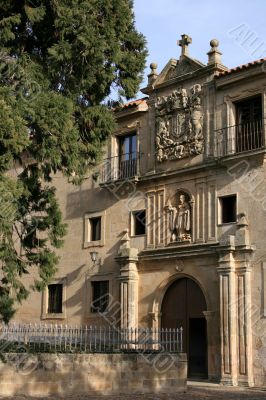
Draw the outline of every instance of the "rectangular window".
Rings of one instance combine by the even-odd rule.
[[[136,158],[137,146],[137,137],[135,133],[132,134],[119,137],[119,154],[121,158],[128,159],[131,157],[132,158]]]
[[[119,178],[122,179],[132,177],[137,174],[137,137],[135,133],[119,137]]]
[[[92,289],[92,297],[91,312],[94,313],[107,311],[106,310],[108,306],[109,296],[109,281],[93,281],[92,283],[91,281]]]
[[[51,284],[49,285],[48,286],[48,313],[51,314],[58,313],[62,313],[62,308],[63,288],[63,284]]]
[[[237,211],[236,206],[237,204],[236,199],[236,195],[228,195],[230,196],[220,197],[221,222],[222,224],[227,223],[231,223],[236,222],[237,218]]]
[[[256,96],[251,98],[240,101],[235,103],[236,109],[236,119],[237,117],[236,125],[236,151],[237,153],[256,149],[261,148],[263,144],[263,137],[262,114],[262,96]]]
[[[89,219],[90,223],[90,241],[97,241],[101,240],[101,217],[95,217]]]
[[[133,222],[132,220],[133,226],[133,231],[132,233],[134,236],[143,235],[146,233],[146,211],[144,210],[139,210],[141,211],[136,211],[132,212],[132,216]]]

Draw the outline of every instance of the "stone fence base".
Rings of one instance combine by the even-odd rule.
[[[136,353],[124,354],[53,354],[43,353],[35,354],[20,354],[8,353],[5,362],[0,361],[0,396],[11,396],[17,394],[28,396],[49,395],[57,395],[64,396],[76,394],[96,394],[157,393],[173,393],[186,390],[187,374],[187,359],[186,354],[140,354]]]

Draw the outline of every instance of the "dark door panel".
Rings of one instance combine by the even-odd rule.
[[[188,366],[189,364],[188,375],[189,377],[193,377],[197,376],[202,377],[206,377],[207,373],[207,362],[206,364],[207,359],[206,354],[207,356],[207,343],[206,322],[205,318],[189,318],[189,348],[188,355],[189,359]]]
[[[173,283],[168,289],[163,300],[161,312],[162,312],[161,322],[162,328],[183,328],[183,351],[188,354],[189,368],[189,372],[191,376],[205,376],[207,369],[207,353],[206,324],[203,312],[207,310],[206,301],[201,289],[193,280],[186,278],[181,278]]]

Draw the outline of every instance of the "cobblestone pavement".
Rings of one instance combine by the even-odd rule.
[[[262,399],[266,400],[266,391],[244,390],[224,388],[219,387],[215,388],[189,387],[186,393],[180,393],[175,395],[171,394],[159,395],[146,394],[141,395],[137,395],[105,396],[84,396],[74,395],[63,399],[80,400],[208,400],[212,399],[217,400],[240,400],[244,399],[251,400],[258,400]],[[9,397],[5,398],[0,396],[0,400],[53,400],[62,399],[62,397],[50,397],[40,398],[42,397],[31,398],[23,396],[15,396],[11,398]]]

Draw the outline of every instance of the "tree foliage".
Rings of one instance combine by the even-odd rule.
[[[98,162],[102,154],[103,145],[113,129],[115,123],[113,115],[105,104],[112,91],[117,91],[120,97],[130,98],[135,95],[142,77],[146,54],[145,39],[135,28],[132,0],[0,0],[0,266],[0,319],[8,322],[15,312],[16,304],[26,298],[29,292],[23,283],[23,276],[33,270],[38,272],[33,289],[42,290],[54,275],[58,261],[56,251],[62,244],[66,229],[56,197],[56,192],[52,184],[53,173],[61,172],[75,183],[79,183],[90,168]]]

